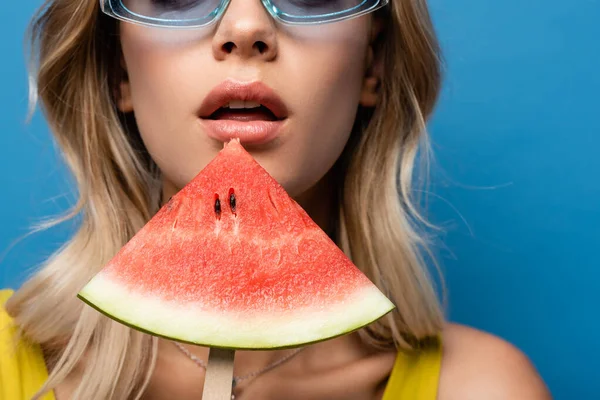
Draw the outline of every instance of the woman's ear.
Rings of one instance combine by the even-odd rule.
[[[127,71],[124,61],[122,59],[121,64],[121,68],[122,70],[115,96],[116,98],[116,105],[119,111],[123,113],[129,113],[133,111],[133,103],[131,93],[131,88]]]
[[[365,73],[359,102],[362,107],[375,107],[379,97],[379,89],[381,84],[382,74],[382,53],[375,54],[376,47],[376,41],[378,40],[383,29],[383,18],[374,18],[371,28],[370,41],[367,51],[366,58]]]

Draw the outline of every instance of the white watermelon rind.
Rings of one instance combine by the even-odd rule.
[[[345,301],[332,305],[325,304],[319,309],[291,310],[286,312],[218,313],[200,309],[197,305],[184,305],[180,303],[164,301],[157,297],[150,297],[130,290],[99,273],[79,292],[78,297],[92,307],[106,316],[132,328],[152,335],[181,342],[216,348],[239,350],[269,350],[291,348],[327,340],[350,333],[370,324],[396,308],[374,285],[367,285],[348,295]],[[169,326],[165,326],[165,321],[170,321]]]

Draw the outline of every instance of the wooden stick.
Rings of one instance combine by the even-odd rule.
[[[206,372],[202,400],[231,400],[233,377],[233,364],[235,352],[234,350],[211,348],[209,352],[209,357]]]

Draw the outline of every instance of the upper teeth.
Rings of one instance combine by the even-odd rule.
[[[260,103],[249,101],[237,100],[233,100],[223,107],[226,108],[234,109],[255,108],[260,107]]]

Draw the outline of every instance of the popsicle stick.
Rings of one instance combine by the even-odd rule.
[[[234,350],[211,348],[209,352],[209,357],[207,366],[202,400],[231,400],[233,376],[233,364],[235,352]]]

